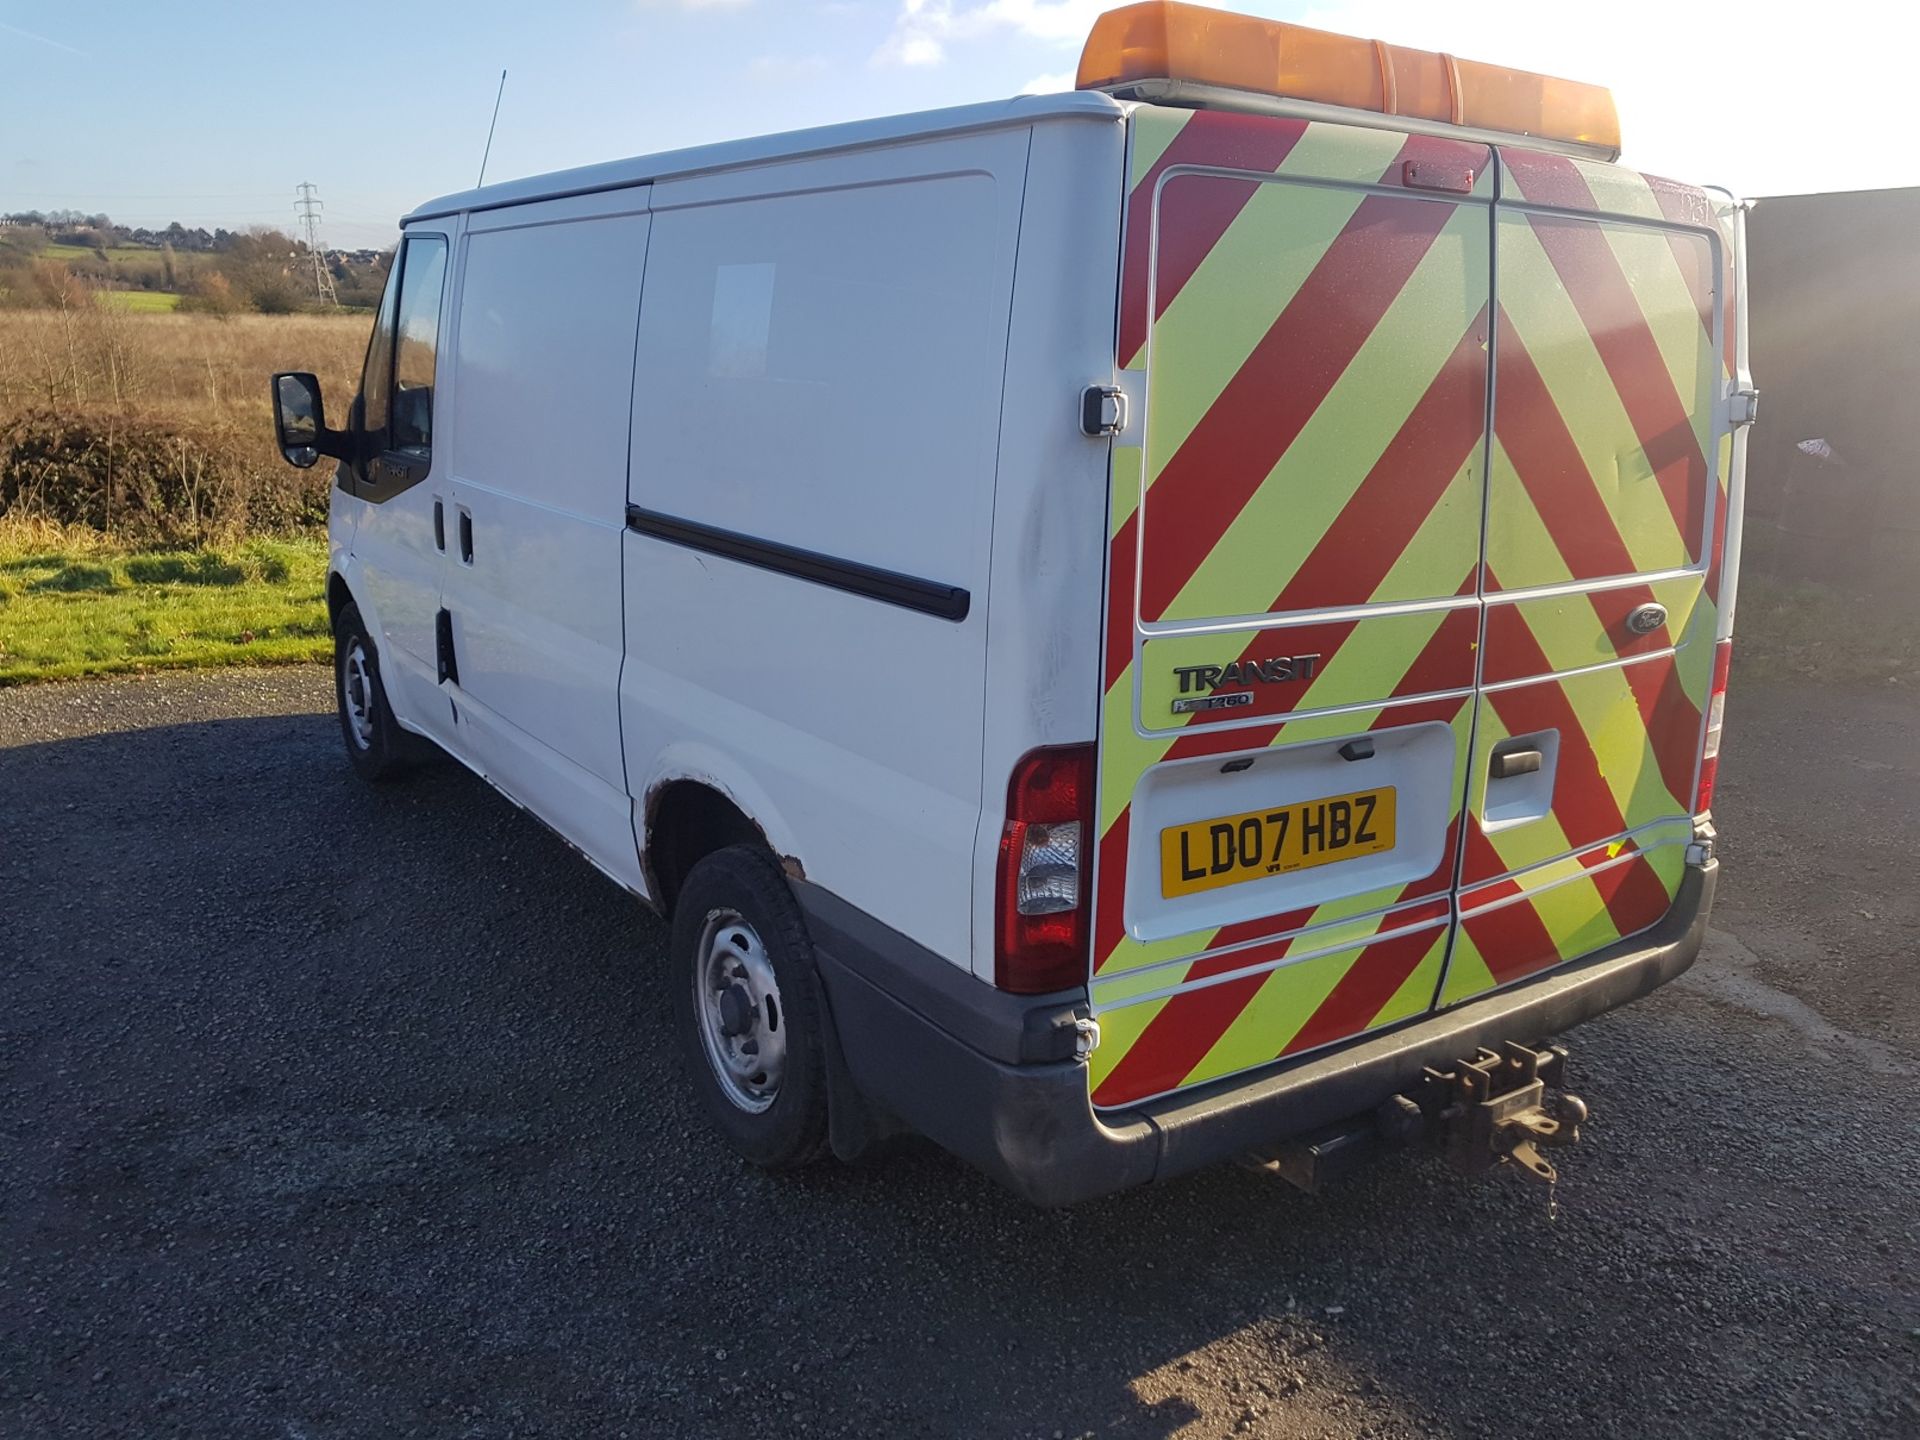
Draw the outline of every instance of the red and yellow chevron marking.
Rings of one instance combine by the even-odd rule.
[[[1506,154],[1505,209],[1493,212],[1492,153],[1477,145],[1264,117],[1137,110],[1118,346],[1124,365],[1148,369],[1149,413],[1144,443],[1115,449],[1095,893],[1093,998],[1104,1032],[1090,1064],[1096,1104],[1120,1106],[1271,1063],[1428,1010],[1481,993],[1645,928],[1669,909],[1682,867],[1714,630],[1730,446],[1714,427],[1732,341],[1730,216],[1699,191],[1561,157]],[[1455,798],[1444,861],[1421,880],[1198,932],[1140,941],[1126,931],[1125,888],[1135,787],[1155,764],[1438,721],[1455,735]],[[1525,825],[1483,826],[1488,753],[1498,740],[1539,729],[1562,735],[1552,813]],[[1176,667],[1292,654],[1321,656],[1311,681],[1255,689],[1253,706],[1193,716],[1172,714]],[[1406,189],[1407,160],[1472,173],[1472,193],[1445,197]],[[1652,600],[1667,608],[1667,626],[1643,637],[1626,630],[1626,615]],[[1490,343],[1498,363],[1495,435],[1485,435]],[[1501,293],[1487,293],[1493,246],[1500,248]]]
[[[1453,1004],[1583,955],[1655,924],[1670,907],[1683,867],[1715,630],[1732,444],[1714,425],[1732,362],[1731,240],[1704,192],[1610,167],[1553,156],[1502,151],[1510,192],[1532,209],[1500,214],[1496,409],[1485,584],[1488,601],[1480,710],[1462,865],[1461,922],[1440,1003]],[[1561,736],[1552,813],[1519,826],[1484,826],[1488,756],[1502,739],[1551,729]],[[1627,615],[1652,600],[1667,608],[1667,625],[1645,637],[1627,630]],[[1554,593],[1508,600],[1506,591],[1545,586]]]
[[[1127,936],[1122,914],[1132,791],[1157,762],[1437,721],[1450,727],[1461,766],[1471,735],[1488,341],[1490,154],[1482,147],[1256,117],[1136,111],[1135,172],[1123,285],[1121,354],[1148,363],[1151,406],[1145,447],[1116,450],[1101,795],[1095,998],[1104,1031],[1092,1065],[1096,1104],[1118,1105],[1319,1046],[1427,1008],[1440,979],[1451,921],[1452,839],[1431,875],[1303,910],[1147,943]],[[1226,727],[1171,713],[1174,666],[1282,653],[1320,655],[1312,680],[1264,691]],[[1473,196],[1400,197],[1407,160],[1445,158],[1476,176]],[[1136,620],[1171,624],[1338,608],[1347,614],[1292,624],[1141,633]],[[1289,184],[1213,171],[1249,169]]]
[[[1690,827],[1683,821],[1631,838],[1588,849],[1461,894],[1461,922],[1448,966],[1441,1005],[1452,1005],[1593,952],[1656,924],[1671,906],[1682,874]],[[1486,841],[1473,821],[1469,824],[1469,854]]]
[[[1141,1000],[1101,1012],[1102,1038],[1091,1059],[1094,1104],[1105,1107],[1136,1103],[1192,1083],[1257,1067],[1429,1009],[1439,980],[1451,924],[1451,902],[1443,898],[1319,934],[1296,936],[1250,953],[1212,958],[1218,974],[1193,974],[1203,962],[1165,978]]]

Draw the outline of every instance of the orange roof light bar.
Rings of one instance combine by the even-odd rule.
[[[1167,0],[1148,0],[1099,15],[1091,32],[1078,69],[1078,89],[1114,89],[1151,81],[1183,82],[1559,142],[1619,154],[1619,117],[1610,91],[1603,87]]]

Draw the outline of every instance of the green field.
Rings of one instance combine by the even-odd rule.
[[[109,246],[105,251],[108,261],[115,264],[132,263],[159,263],[162,253],[159,249],[136,246]],[[54,243],[48,243],[38,253],[43,257],[62,261],[99,260],[99,252],[89,247]],[[189,260],[196,258],[189,252],[175,258]]]
[[[157,291],[102,290],[95,294],[97,304],[134,313],[170,313],[178,308],[182,297],[177,294]]]
[[[0,527],[0,685],[165,668],[304,662],[324,659],[332,652],[324,601],[326,550],[324,539],[252,539],[230,547],[185,551],[125,552],[90,543],[50,543],[44,530],[10,534]]]

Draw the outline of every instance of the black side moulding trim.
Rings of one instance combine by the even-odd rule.
[[[964,621],[970,610],[969,590],[735,532],[630,505],[626,509],[626,526],[636,533],[954,622]]]

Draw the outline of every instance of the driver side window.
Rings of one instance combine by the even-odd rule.
[[[433,400],[438,330],[448,245],[440,236],[424,236],[408,240],[402,258],[403,271],[398,306],[389,448],[423,461],[430,457]]]
[[[369,347],[363,372],[361,425],[368,459],[393,451],[416,463],[431,461],[432,415],[440,313],[448,250],[446,238],[435,234],[408,235],[394,264]]]

